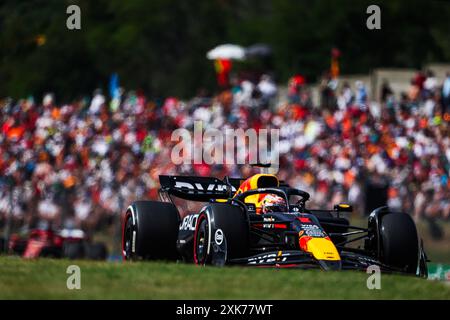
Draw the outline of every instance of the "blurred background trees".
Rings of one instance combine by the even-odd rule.
[[[273,49],[271,67],[278,81],[285,81],[294,73],[304,74],[309,81],[314,81],[329,67],[331,48],[336,47],[342,52],[341,73],[364,73],[375,67],[419,67],[425,63],[435,61],[450,61],[450,4],[444,1],[400,0],[381,1],[323,0],[198,0],[194,1],[176,0],[64,0],[2,0],[0,4],[0,97],[11,96],[17,98],[53,91],[58,99],[71,99],[90,92],[97,87],[106,88],[111,74],[117,71],[122,86],[129,89],[142,89],[149,95],[155,97],[171,95],[191,97],[200,89],[215,90],[214,65],[205,56],[207,51],[220,43],[233,43],[246,46],[256,43],[268,43]],[[66,28],[66,7],[71,4],[79,5],[82,13],[81,30],[72,32]],[[381,30],[366,29],[366,6],[377,3],[381,8]]]

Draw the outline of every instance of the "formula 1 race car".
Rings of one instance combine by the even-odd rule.
[[[357,269],[364,270],[373,265],[378,266],[383,272],[395,272],[427,276],[427,259],[414,222],[408,214],[392,211],[387,207],[380,207],[370,214],[367,227],[351,226],[343,214],[352,211],[352,206],[345,204],[335,205],[333,210],[315,210],[307,208],[306,204],[310,196],[307,192],[292,188],[271,174],[257,174],[245,180],[226,178],[222,180],[208,177],[160,176],[160,201],[136,201],[129,206],[124,216],[122,243],[124,260],[147,259],[180,260],[201,265],[230,265],[318,268],[325,270]],[[206,202],[201,210],[181,216],[173,199]],[[277,200],[273,206],[265,207],[264,202],[268,197]],[[359,242],[363,244],[355,246]]]
[[[49,257],[54,258],[82,259],[103,260],[107,259],[107,249],[105,244],[99,242],[95,243],[91,242],[82,230],[78,229],[64,229],[57,233],[51,229],[45,228],[32,229],[25,237],[18,234],[11,235],[8,245],[9,252],[27,258]]]

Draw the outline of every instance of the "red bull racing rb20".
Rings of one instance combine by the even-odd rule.
[[[247,179],[226,178],[222,180],[216,178],[181,176],[160,176],[160,201],[136,201],[129,206],[124,216],[122,244],[124,260],[177,260],[203,265],[233,265],[286,268],[320,268],[324,270],[343,270],[348,269],[365,270],[372,265],[378,266],[382,271],[403,273],[427,277],[427,259],[417,233],[415,223],[408,214],[391,210],[387,207],[381,207],[370,213],[366,227],[352,226],[344,214],[353,210],[348,204],[338,204],[329,210],[312,210],[306,205],[310,196],[307,192],[290,187],[271,174],[256,174]],[[205,203],[200,210],[180,214],[174,199]]]

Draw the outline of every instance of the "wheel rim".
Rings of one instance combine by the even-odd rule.
[[[207,221],[206,219],[201,219],[196,238],[196,259],[199,265],[200,264],[205,264],[207,256],[208,237],[209,233]]]
[[[126,260],[130,260],[132,256],[132,221],[131,216],[128,216],[126,221],[124,233],[123,254],[124,259]]]

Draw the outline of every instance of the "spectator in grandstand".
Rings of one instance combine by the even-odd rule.
[[[446,72],[446,77],[443,84],[442,93],[442,99],[443,113],[450,113],[450,72]]]
[[[412,212],[415,218],[448,219],[450,210],[449,198],[450,142],[449,126],[442,113],[444,107],[449,113],[450,83],[449,73],[442,86],[442,99],[440,99],[440,86],[429,73],[427,78],[412,80],[410,93],[397,100],[387,88],[379,113],[373,112],[364,84],[358,82],[356,93],[347,84],[337,93],[335,80],[325,77],[321,87],[323,109],[312,105],[310,94],[304,86],[304,78],[298,77],[289,81],[288,103],[271,108],[262,108],[265,97],[273,97],[276,88],[269,78],[262,78],[258,85],[247,80],[234,82],[234,88],[211,98],[199,97],[189,102],[170,97],[161,102],[148,100],[141,92],[123,92],[114,108],[110,108],[106,97],[97,89],[90,101],[81,99],[69,104],[58,104],[52,94],[46,94],[40,104],[31,99],[15,101],[3,100],[0,107],[0,224],[7,215],[12,214],[16,226],[33,224],[39,219],[51,221],[61,225],[68,219],[81,226],[93,229],[110,224],[128,203],[136,199],[157,198],[158,174],[185,174],[247,176],[256,170],[247,166],[225,165],[189,165],[175,166],[169,159],[174,142],[169,141],[172,131],[177,128],[192,129],[195,120],[202,120],[205,128],[280,128],[280,178],[311,193],[313,205],[328,207],[331,201],[350,201],[359,212],[363,212],[365,176],[377,176],[383,181],[390,181],[388,188],[388,203],[394,207]],[[260,95],[253,93],[258,86]]]

